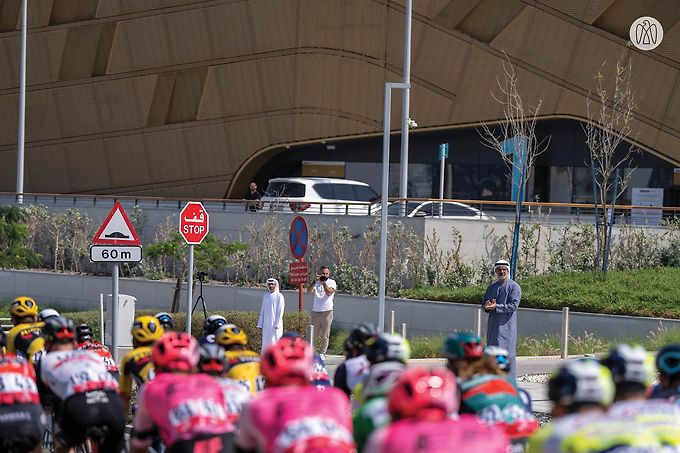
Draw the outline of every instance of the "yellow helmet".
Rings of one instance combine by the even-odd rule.
[[[241,345],[245,346],[248,342],[246,333],[237,326],[233,324],[224,324],[215,332],[215,342],[223,347],[227,347],[233,345]]]
[[[39,307],[33,298],[26,296],[21,296],[14,299],[10,306],[9,312],[13,316],[20,318],[31,316],[37,316],[39,311]]]
[[[131,330],[133,338],[142,343],[150,343],[160,338],[164,334],[164,330],[158,319],[153,316],[138,316],[134,321]]]

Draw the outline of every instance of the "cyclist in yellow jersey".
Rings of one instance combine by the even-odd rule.
[[[31,297],[25,296],[19,296],[11,303],[9,311],[11,317],[11,321],[14,326],[7,334],[7,342],[6,351],[9,353],[14,353],[28,359],[32,363],[41,355],[44,349],[44,340],[41,335],[41,330],[44,324],[43,322],[38,322],[37,319],[39,308],[37,304]]]
[[[260,354],[246,348],[247,342],[247,336],[243,330],[233,324],[225,324],[219,328],[215,334],[215,342],[219,345],[225,348],[225,353],[229,367],[227,377],[237,381],[246,388],[253,394],[264,389],[264,378],[260,372]]]
[[[151,350],[154,342],[160,338],[164,332],[159,320],[153,316],[139,316],[134,320],[131,330],[133,341],[133,350],[129,352],[124,356],[120,370],[120,381],[119,390],[124,402],[124,413],[127,414],[129,410],[133,381],[138,387],[153,379],[155,374],[153,364],[151,360]]]

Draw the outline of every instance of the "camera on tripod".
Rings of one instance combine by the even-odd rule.
[[[202,282],[208,277],[208,273],[206,272],[202,272],[202,271],[197,273],[197,279],[201,282]]]

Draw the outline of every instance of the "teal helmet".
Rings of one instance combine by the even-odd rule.
[[[481,358],[484,354],[484,348],[480,337],[473,333],[468,331],[456,331],[448,336],[443,345],[443,351],[449,360],[453,360],[465,358]]]

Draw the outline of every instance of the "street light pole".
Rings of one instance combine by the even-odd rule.
[[[24,180],[24,157],[25,135],[25,107],[26,85],[26,50],[27,16],[27,0],[22,0],[21,50],[20,65],[20,79],[19,108],[18,131],[17,168],[16,188],[18,204],[23,204]]]
[[[392,88],[408,90],[409,85],[405,83],[396,83],[388,82],[385,84],[384,103],[384,120],[383,143],[382,173],[381,214],[380,255],[379,267],[378,322],[377,326],[379,331],[384,332],[385,314],[386,270],[387,238],[388,233],[387,224],[387,217],[389,190],[389,166],[390,144],[391,99],[391,92]]]
[[[403,92],[402,128],[401,153],[401,162],[400,183],[399,198],[407,198],[408,194],[407,190],[408,188],[409,135],[410,97],[410,77],[411,55],[411,33],[412,11],[412,0],[406,0],[405,21],[404,67],[404,78],[403,82],[406,86]],[[406,216],[406,201],[401,201],[400,216]]]

